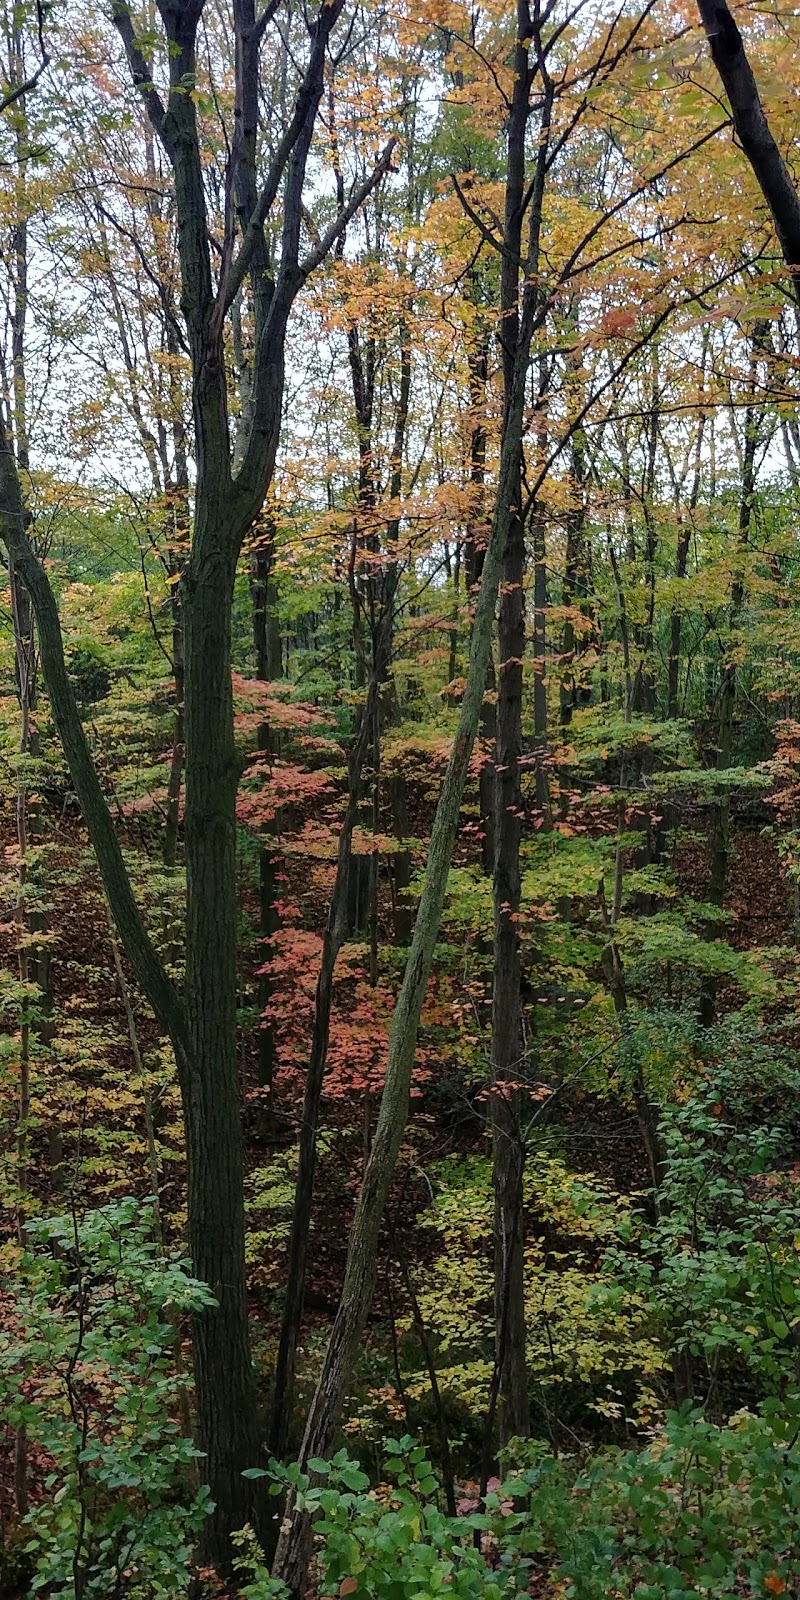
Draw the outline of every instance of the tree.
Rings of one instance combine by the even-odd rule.
[[[196,477],[191,550],[180,582],[185,648],[187,937],[185,985],[180,995],[170,981],[144,926],[87,746],[65,664],[55,598],[29,539],[17,466],[5,428],[0,443],[0,509],[4,542],[29,592],[40,632],[43,670],[57,724],[118,930],[135,974],[173,1043],[181,1086],[187,1141],[189,1241],[194,1271],[211,1289],[217,1304],[194,1318],[193,1349],[199,1437],[215,1507],[207,1525],[207,1554],[223,1568],[230,1560],[230,1534],[248,1520],[260,1523],[259,1497],[242,1473],[261,1459],[262,1433],[250,1355],[244,1268],[242,1152],[236,1062],[236,941],[235,802],[238,779],[230,674],[230,623],[236,565],[243,542],[261,508],[273,471],[281,421],[286,327],[297,293],[389,166],[391,145],[305,256],[301,251],[304,180],[323,85],[326,52],[343,0],[324,6],[309,25],[307,55],[291,110],[261,176],[257,146],[260,47],[276,6],[257,19],[251,0],[238,0],[234,8],[236,71],[234,127],[226,173],[222,252],[214,277],[196,95],[199,83],[196,47],[203,0],[166,0],[159,10],[166,93],[157,86],[161,66],[149,53],[123,0],[116,0],[112,13],[132,77],[173,173],[183,314],[191,363]],[[253,356],[250,410],[238,467],[234,466],[229,419],[225,331],[234,307],[246,299],[251,319]],[[280,203],[280,241],[272,258],[264,227]]]

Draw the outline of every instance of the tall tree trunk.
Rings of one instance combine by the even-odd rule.
[[[547,615],[547,559],[544,509],[535,505],[530,519],[531,537],[534,566],[533,629],[532,648],[534,681],[533,692],[536,803],[545,827],[550,825],[550,789],[546,762],[548,747]]]
[[[586,506],[584,444],[582,435],[577,432],[572,441],[570,475],[572,501],[566,521],[566,544],[564,574],[562,589],[562,604],[566,610],[561,641],[560,721],[563,728],[569,725],[578,698],[575,673],[576,633],[574,617],[571,613],[584,586],[582,579],[584,533]]]
[[[488,371],[489,340],[482,341],[469,355],[470,427],[469,438],[469,464],[470,504],[465,549],[465,587],[467,596],[474,594],[481,579],[485,552],[485,539],[488,528],[486,516],[485,489],[487,437],[486,414],[486,390]],[[481,718],[481,744],[484,758],[479,773],[479,801],[482,835],[482,858],[484,872],[489,876],[494,870],[495,839],[494,826],[495,780],[493,757],[495,749],[496,719],[494,697],[494,665],[491,656],[487,665],[486,693]]]
[[[186,647],[186,817],[187,922],[185,995],[190,1071],[184,1097],[187,1152],[188,1228],[193,1271],[211,1287],[218,1305],[195,1318],[193,1346],[200,1442],[215,1503],[209,1531],[209,1549],[223,1549],[232,1528],[259,1515],[259,1497],[241,1473],[260,1459],[263,1436],[250,1353],[245,1282],[242,1142],[237,1057],[237,936],[235,800],[240,767],[234,743],[230,659],[230,620],[233,584],[233,566],[219,559],[186,586],[184,600]]]
[[[498,1442],[503,1445],[513,1436],[526,1435],[529,1427],[524,1280],[523,1193],[524,1148],[520,1125],[520,1082],[525,1069],[522,1020],[519,940],[521,807],[520,766],[522,735],[522,690],[524,642],[524,530],[521,515],[512,518],[504,557],[499,635],[499,686],[497,707],[494,902],[494,971],[492,1017],[492,1091],[489,1099],[493,1157],[494,1225],[495,1360],[499,1368]]]
[[[329,1039],[335,964],[349,927],[350,887],[353,874],[352,837],[362,803],[365,762],[372,751],[372,827],[377,835],[379,819],[380,730],[382,691],[391,660],[394,632],[394,612],[399,572],[397,553],[402,472],[411,383],[411,349],[406,330],[402,328],[399,389],[390,466],[389,504],[393,508],[386,527],[386,561],[380,573],[373,569],[368,580],[371,657],[362,664],[368,676],[366,699],[348,769],[348,801],[338,845],[336,875],[324,939],[320,971],[316,987],[313,1035],[301,1119],[298,1165],[287,1266],[286,1297],[281,1327],[269,1430],[270,1450],[280,1458],[286,1450],[294,1391],[295,1359],[303,1308],[316,1161],[317,1136]],[[355,411],[359,422],[360,462],[359,503],[373,514],[373,528],[377,528],[372,477],[371,399],[365,401],[362,393],[363,377],[357,333],[351,329],[349,340]],[[369,857],[370,978],[377,984],[378,887],[376,850]],[[355,641],[360,641],[360,599],[351,570]],[[370,361],[369,395],[375,372]]]
[[[490,1105],[492,1135],[495,1350],[499,1404],[498,1435],[501,1446],[514,1436],[527,1434],[529,1426],[525,1315],[523,1181],[525,1153],[520,1121],[520,1081],[525,1072],[518,921],[521,898],[520,850],[522,803],[521,785],[523,660],[525,645],[525,530],[522,509],[522,451],[520,447],[513,504],[506,531],[500,602],[496,751],[495,844],[493,891],[494,915],[494,970],[492,1016],[492,1079]],[[522,231],[526,177],[525,137],[530,111],[529,36],[522,29],[531,22],[524,3],[518,13],[519,35],[514,58],[514,90],[508,126],[508,166],[505,199],[504,236],[506,247],[501,274],[502,351],[506,418],[511,404],[520,329],[518,262],[522,254]],[[552,93],[546,81],[529,222],[528,270],[534,280],[537,272]],[[538,15],[533,24],[537,48],[541,54]]]
[[[699,421],[692,484],[687,507],[678,511],[678,535],[675,564],[675,577],[681,584],[686,577],[689,552],[694,524],[694,515],[697,508],[701,478],[701,458],[705,419],[704,414]],[[670,612],[667,700],[667,717],[674,720],[679,714],[680,667],[682,634],[682,611],[676,604]]]
[[[180,805],[185,757],[185,676],[183,622],[180,594],[175,583],[170,598],[172,614],[172,653],[175,696],[173,719],[173,743],[167,791],[166,818],[163,851],[164,864],[170,870],[176,865],[180,822]]]
[[[652,716],[655,710],[654,637],[656,567],[658,536],[654,505],[659,419],[659,387],[658,348],[656,344],[651,353],[652,368],[650,401],[647,432],[647,451],[640,498],[644,529],[644,574],[646,593],[646,611],[644,623],[636,629],[639,657],[634,678],[632,711]]]
[[[731,764],[737,689],[736,635],[745,598],[744,568],[755,503],[756,453],[762,427],[762,410],[757,401],[758,361],[763,355],[769,332],[769,323],[759,319],[753,328],[741,468],[741,490],[729,609],[729,636],[727,658],[723,661],[719,695],[716,770],[723,773]],[[707,898],[710,905],[723,909],[730,856],[730,795],[726,789],[711,811],[710,870]],[[702,1025],[710,1026],[716,1014],[717,979],[709,975],[702,983],[699,1014]],[[716,926],[711,922],[706,931],[707,938],[716,937]]]
[[[329,1043],[334,974],[338,955],[347,937],[353,830],[357,822],[362,799],[364,766],[374,732],[374,715],[380,687],[374,675],[348,770],[348,802],[339,838],[335,881],[323,942],[320,969],[316,983],[313,1030],[300,1122],[298,1161],[286,1271],[285,1295],[268,1430],[269,1452],[281,1460],[287,1447],[294,1394],[296,1350],[302,1320],[317,1154],[317,1143],[324,1077]]]

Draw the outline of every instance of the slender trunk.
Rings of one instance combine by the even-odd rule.
[[[336,875],[325,935],[315,998],[314,1025],[302,1112],[296,1185],[288,1256],[286,1296],[277,1358],[269,1434],[271,1452],[281,1458],[286,1451],[294,1392],[295,1359],[303,1306],[316,1163],[317,1135],[328,1046],[335,965],[352,917],[351,894],[353,877],[352,836],[362,802],[364,763],[371,748],[373,760],[372,827],[376,836],[379,828],[380,736],[381,691],[390,664],[394,627],[394,608],[398,577],[397,546],[403,455],[411,382],[411,353],[407,337],[401,341],[401,379],[395,422],[389,491],[393,509],[386,527],[388,562],[380,574],[372,570],[367,582],[372,642],[371,660],[362,664],[368,675],[368,692],[348,770],[348,801],[339,840]],[[364,400],[358,336],[352,330],[349,341],[355,408],[359,424],[361,473],[359,502],[363,509],[375,510],[371,475],[371,399]],[[378,853],[372,849],[367,876],[371,982],[377,984],[378,944]],[[354,533],[350,574],[356,648],[360,652],[360,598],[354,569],[356,546]],[[364,1112],[365,1162],[369,1135],[370,1101],[367,1093]],[[370,397],[374,377],[371,357],[367,379]]]
[[[630,1036],[630,1020],[628,1010],[625,970],[616,935],[616,929],[621,899],[623,866],[622,850],[618,843],[615,862],[614,899],[611,909],[607,907],[604,881],[599,882],[598,903],[607,939],[602,955],[602,964],[607,988],[613,1002],[623,1040],[628,1042],[627,1059],[628,1079],[651,1178],[654,1211],[658,1210],[660,1187],[664,1171],[664,1153],[658,1123],[658,1114],[648,1091],[637,1046]]]
[[[136,1075],[141,1092],[151,1199],[153,1211],[153,1229],[159,1254],[163,1259],[165,1252],[165,1236],[161,1198],[160,1166],[157,1147],[153,1101],[146,1067],[141,1052],[134,1008],[119,947],[114,930],[113,918],[106,902],[109,922],[109,935],[117,984],[125,1013],[129,1039]],[[168,1308],[164,1312],[173,1329],[173,1351],[176,1374],[179,1380],[178,1407],[184,1437],[192,1438],[193,1429],[188,1389],[183,1381],[183,1354],[179,1316]],[[193,1474],[199,1486],[199,1473],[194,1469]]]
[[[282,677],[282,658],[280,634],[276,609],[278,594],[273,574],[274,564],[274,529],[270,526],[267,540],[260,540],[250,556],[250,583],[252,607],[255,674],[260,681],[269,681]]]
[[[276,840],[268,840],[261,843],[259,855],[259,930],[263,957],[258,977],[258,1000],[259,1014],[257,1075],[259,1087],[264,1093],[261,1120],[262,1131],[270,1139],[274,1134],[273,1098],[276,1040],[273,1026],[264,1016],[273,995],[270,963],[273,947],[271,942],[280,927],[276,906],[278,899],[278,876],[282,863]],[[273,579],[275,529],[269,518],[265,539],[259,539],[250,557],[250,583],[256,677],[264,683],[282,677],[281,646],[276,614],[277,595]],[[260,749],[277,755],[280,741],[265,721],[259,728],[258,743]],[[283,827],[277,816],[274,823],[275,834],[279,835]]]
[[[633,688],[631,671],[630,633],[628,621],[626,599],[618,559],[610,530],[607,536],[609,556],[616,594],[623,665],[623,690],[624,718],[626,722],[630,721],[633,708]]]
[[[282,861],[274,844],[270,842],[261,845],[259,853],[259,928],[262,960],[258,975],[258,1005],[259,1011],[257,1081],[267,1103],[263,1106],[262,1131],[270,1139],[274,1133],[274,1119],[273,1097],[276,1049],[275,1033],[271,1022],[264,1017],[272,998],[273,986],[270,970],[271,942],[280,926],[277,904],[279,896],[278,876]]]
[[[520,1095],[518,1085],[525,1071],[522,1019],[519,940],[521,807],[520,768],[522,729],[522,664],[525,637],[523,588],[525,551],[522,517],[511,519],[504,560],[500,612],[496,763],[496,849],[494,873],[494,973],[492,1015],[492,1091],[490,1100],[493,1158],[494,1228],[495,1359],[500,1373],[498,1419],[499,1445],[528,1432],[529,1416],[527,1379],[522,1185],[525,1153],[520,1126]]]
[[[411,883],[412,871],[411,854],[407,847],[393,851],[391,862],[392,884],[393,936],[395,945],[408,945],[413,934],[414,914],[407,893]],[[401,844],[408,839],[410,831],[408,804],[408,787],[405,775],[399,768],[388,774],[387,787],[394,836]]]
[[[172,649],[175,696],[173,719],[173,743],[167,792],[165,831],[163,849],[164,865],[171,870],[176,865],[180,818],[180,802],[185,756],[185,734],[184,717],[185,681],[183,625],[179,590],[176,583],[172,589],[170,600],[172,611]]]
[[[421,1310],[407,1262],[399,1252],[402,1275],[411,1306],[413,1324],[427,1367],[440,1442],[442,1475],[446,1509],[449,1517],[457,1516],[456,1504],[455,1481],[453,1469],[448,1426],[437,1373],[433,1346]]]
[[[678,535],[675,564],[675,577],[681,584],[686,576],[690,548],[702,477],[703,446],[706,427],[706,413],[701,412],[697,425],[690,492],[685,513],[678,504]],[[667,702],[667,717],[674,720],[679,713],[680,662],[682,635],[682,611],[676,604],[670,612]],[[701,390],[704,382],[710,339],[707,331],[704,336],[701,360]]]
[[[483,342],[469,357],[470,417],[469,454],[470,509],[465,546],[465,588],[468,596],[475,592],[482,576],[487,530],[485,488],[487,437],[486,416],[486,389],[488,373],[488,342]],[[483,755],[479,777],[479,805],[481,821],[483,869],[487,876],[493,872],[495,848],[494,820],[495,782],[493,761],[496,735],[494,665],[490,657],[487,667],[485,697],[481,719],[481,744]]]
[[[316,987],[313,1031],[301,1113],[298,1162],[286,1272],[285,1296],[268,1433],[270,1453],[281,1459],[286,1452],[293,1403],[296,1350],[303,1310],[321,1100],[329,1040],[334,973],[337,958],[347,935],[352,833],[357,821],[362,797],[362,775],[373,729],[374,706],[379,694],[379,685],[373,680],[350,763],[347,808],[340,833],[335,881],[323,943],[320,969]]]
[[[373,709],[372,744],[372,815],[371,819],[373,839],[369,860],[369,980],[372,987],[376,987],[378,982],[379,936],[379,870],[380,856],[376,841],[379,834],[380,816],[381,753],[380,736],[380,697],[376,694]]]
[[[744,573],[743,569],[752,521],[755,501],[756,451],[761,432],[762,412],[756,401],[758,365],[769,331],[769,323],[760,320],[754,325],[748,381],[748,402],[745,412],[741,491],[737,532],[737,541],[731,585],[729,614],[730,634],[727,659],[723,663],[719,697],[716,767],[721,773],[730,766],[733,747],[734,720],[737,695],[736,634],[745,598]],[[730,853],[730,797],[727,789],[712,808],[708,902],[721,909],[724,904]],[[716,1013],[717,980],[710,974],[702,983],[699,1012],[702,1026],[711,1026]],[[706,931],[707,938],[714,939],[717,929],[711,922]]]
[[[458,642],[458,618],[460,599],[461,547],[460,541],[456,546],[452,572],[453,602],[453,624],[449,633],[449,649],[447,675],[447,685],[451,684],[454,680],[456,673]]]
[[[645,622],[636,630],[639,655],[633,686],[633,711],[653,716],[655,708],[654,639],[656,564],[658,536],[654,502],[659,419],[658,350],[657,344],[651,353],[652,365],[651,395],[647,439],[647,453],[641,497],[641,503],[645,534],[644,549],[644,573],[647,599]]]
[[[352,1225],[342,1294],[303,1439],[301,1460],[328,1454],[334,1442],[355,1356],[372,1297],[376,1252],[386,1201],[406,1123],[418,1025],[437,937],[464,786],[480,715],[500,575],[501,557],[517,476],[525,373],[519,381],[515,447],[510,463],[506,448],[492,538],[488,549],[472,638],[469,674],[458,727],[433,825],[426,876],[409,956],[392,1023],[386,1077],[374,1138]],[[303,1514],[290,1506],[283,1521],[273,1573],[299,1592],[306,1565],[306,1524]]]
[[[534,594],[532,654],[534,679],[533,691],[536,803],[545,827],[550,827],[551,817],[549,779],[546,763],[548,748],[547,620],[547,567],[544,513],[537,505],[533,510],[530,522],[534,563]]]
[[[572,503],[567,517],[564,577],[562,588],[562,602],[565,612],[561,643],[561,680],[559,694],[561,726],[568,727],[578,699],[575,665],[577,637],[573,612],[584,586],[582,579],[584,532],[586,512],[585,463],[582,435],[576,434],[572,442],[570,473]]]

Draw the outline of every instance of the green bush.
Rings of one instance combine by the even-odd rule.
[[[797,1594],[800,1577],[800,1395],[781,1405],[768,1401],[760,1414],[742,1413],[720,1428],[688,1408],[670,1417],[664,1430],[644,1450],[610,1451],[584,1465],[577,1459],[555,1459],[541,1444],[518,1441],[517,1465],[502,1483],[494,1483],[482,1506],[466,1498],[463,1516],[449,1517],[439,1508],[439,1485],[423,1449],[408,1437],[385,1444],[387,1483],[371,1490],[365,1473],[341,1451],[330,1463],[311,1461],[309,1474],[271,1462],[272,1494],[293,1490],[298,1508],[310,1513],[316,1538],[319,1593],[359,1600],[437,1600],[444,1595],[493,1600],[531,1592],[538,1581],[553,1582],[568,1600],[725,1600]],[[249,1529],[240,1537],[240,1563],[246,1600],[285,1600],[285,1590],[270,1577]]]
[[[729,1074],[719,1069],[702,1081],[684,1104],[669,1109],[661,1120],[666,1162],[657,1224],[644,1227],[634,1255],[612,1244],[606,1256],[606,1269],[650,1305],[666,1347],[692,1362],[697,1394],[710,1395],[716,1407],[730,1410],[743,1399],[782,1393],[796,1385],[800,1344],[800,1190],[787,1160],[781,1129],[773,1125],[739,1125]]]
[[[193,1487],[195,1450],[177,1424],[178,1384],[174,1368],[175,1316],[214,1302],[207,1288],[190,1277],[185,1263],[175,1256],[163,1258],[152,1238],[152,1220],[147,1209],[128,1199],[92,1212],[79,1223],[63,1215],[27,1223],[27,1248],[18,1253],[7,1279],[13,1305],[0,1338],[0,1410],[12,1427],[26,1429],[30,1455],[45,1465],[44,1492],[26,1518],[28,1534],[25,1550],[33,1572],[29,1593],[45,1590],[49,1598],[149,1600],[186,1593],[192,1546],[208,1509],[208,1490]]]

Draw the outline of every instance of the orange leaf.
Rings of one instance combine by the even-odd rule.
[[[774,1571],[764,1579],[764,1588],[773,1594],[778,1595],[784,1594],[786,1590],[786,1582]]]
[[[356,1591],[358,1587],[357,1580],[352,1577],[346,1577],[341,1582],[338,1593],[342,1600]]]

